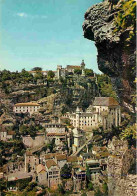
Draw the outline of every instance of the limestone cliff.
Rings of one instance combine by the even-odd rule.
[[[111,140],[108,145],[108,150],[110,154],[110,155],[108,158],[108,165],[107,169],[108,177],[108,191],[109,189],[108,195],[115,196],[132,196],[137,195],[137,175],[135,175],[136,169],[135,165],[136,155],[136,151],[133,147],[130,149],[128,149],[128,145],[126,141],[122,141],[117,139],[114,137],[111,143]]]
[[[84,33],[84,37],[95,42],[98,52],[97,61],[98,59],[98,66],[101,71],[111,77],[112,82],[117,93],[121,104],[122,105],[131,112],[134,113],[135,103],[133,103],[132,99],[135,92],[135,51],[135,29],[134,21],[128,21],[129,24],[127,26],[120,21],[119,18],[123,16],[121,14],[126,10],[128,13],[128,9],[121,7],[123,6],[122,2],[132,3],[136,2],[134,0],[130,0],[124,1],[120,0],[111,1],[113,0],[106,0],[89,8],[85,14],[85,20],[83,26]],[[117,22],[124,26],[123,30],[121,26],[116,32],[117,26]],[[133,10],[133,14],[135,10],[135,4]],[[130,7],[127,3],[127,8],[131,8]],[[117,19],[118,15],[120,17]],[[130,19],[130,12],[129,17]]]

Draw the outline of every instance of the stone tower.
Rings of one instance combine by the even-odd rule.
[[[82,72],[82,76],[85,76],[85,65],[84,60],[82,60],[81,67]]]

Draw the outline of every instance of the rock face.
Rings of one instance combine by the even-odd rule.
[[[85,15],[85,20],[83,26],[84,33],[84,37],[90,40],[94,41],[98,51],[98,57],[97,55],[98,62],[98,66],[101,71],[109,76],[110,76],[111,80],[119,98],[119,102],[127,109],[132,113],[134,113],[135,104],[131,102],[133,94],[135,94],[135,81],[134,83],[135,77],[135,38],[133,37],[132,41],[129,42],[127,47],[126,40],[129,34],[129,28],[124,31],[119,31],[115,33],[116,24],[115,19],[119,10],[119,4],[118,0],[116,1],[107,1],[107,0],[103,2],[95,5],[88,9]],[[112,5],[117,3],[118,1],[118,5]]]
[[[107,169],[108,177],[108,188],[109,192],[108,195],[115,196],[132,196],[137,195],[137,175],[131,174],[136,172],[135,171],[136,167],[135,169],[136,152],[134,148],[128,149],[128,145],[126,141],[117,140],[115,136],[112,141],[113,142],[109,142],[108,147],[108,149],[111,155],[108,158],[108,165]],[[134,164],[133,172],[130,172],[131,169]]]

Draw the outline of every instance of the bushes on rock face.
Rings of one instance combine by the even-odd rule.
[[[136,145],[136,138],[137,140],[136,131],[136,125],[134,124],[130,126],[128,126],[123,130],[122,131],[120,135],[121,139],[126,139],[131,147],[131,145],[137,146]]]
[[[128,36],[127,41],[130,41],[135,35],[135,31],[134,33],[136,22],[135,23],[136,19],[136,1],[134,0],[130,0],[126,1],[120,1],[119,7],[120,11],[119,11],[117,16],[115,18],[116,29],[114,31],[116,32],[121,30],[124,31],[127,29],[129,29],[129,38]]]
[[[116,93],[113,89],[111,81],[109,77],[104,74],[99,75],[98,73],[97,77],[99,90],[101,94],[102,97],[114,97],[112,98],[117,99]]]

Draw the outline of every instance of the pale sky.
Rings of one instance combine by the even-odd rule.
[[[84,38],[83,35],[82,25],[84,21],[84,14],[88,8],[94,4],[101,2],[101,0],[0,0],[1,17],[0,24],[0,70],[5,69],[12,71],[20,70],[24,68],[27,70],[29,70],[36,66],[42,67],[44,71],[49,69],[56,70],[56,65],[61,65],[64,67],[67,65],[79,65],[83,58],[87,68],[90,68],[99,73],[96,59],[97,53],[96,47],[95,47],[93,42]]]

